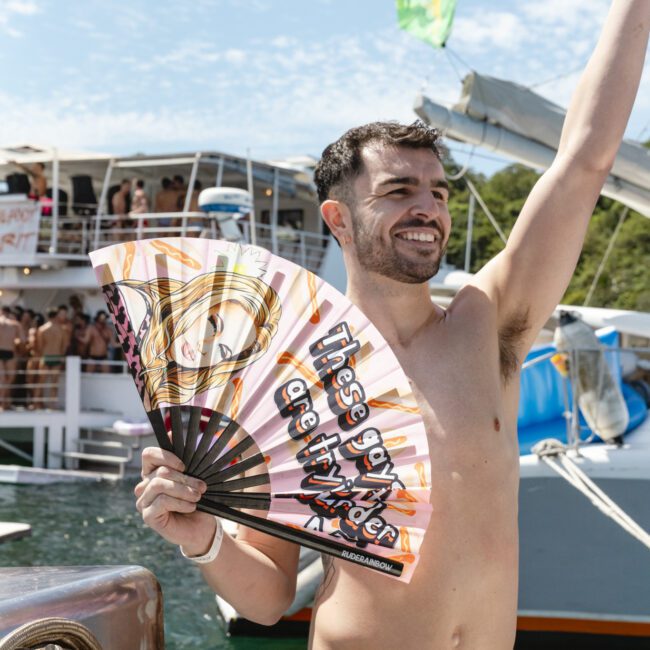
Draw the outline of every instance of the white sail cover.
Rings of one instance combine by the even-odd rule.
[[[527,88],[512,82],[472,72],[464,78],[461,99],[452,109],[475,119],[491,123],[557,150],[565,114],[565,110]],[[642,188],[650,188],[650,150],[637,143],[624,140],[611,173]]]

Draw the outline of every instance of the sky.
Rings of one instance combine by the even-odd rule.
[[[216,150],[266,160],[307,154],[318,157],[323,148],[350,127],[378,119],[414,120],[414,98],[422,91],[438,102],[450,104],[459,99],[461,78],[472,69],[535,87],[536,91],[564,106],[595,43],[609,4],[608,0],[459,0],[453,31],[446,50],[437,50],[398,29],[394,0],[9,0],[0,0],[0,147],[27,143],[120,154]],[[650,139],[650,61],[646,62],[644,78],[626,136]],[[470,159],[471,166],[487,173],[507,162],[495,153],[477,150]],[[460,163],[468,162],[469,149],[452,143],[451,152]]]

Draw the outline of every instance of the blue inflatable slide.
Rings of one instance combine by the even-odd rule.
[[[521,374],[521,387],[518,417],[518,436],[521,455],[529,454],[536,443],[547,438],[554,438],[567,443],[567,421],[564,415],[566,409],[563,384],[564,380],[549,358],[524,369]],[[605,357],[616,380],[621,388],[629,413],[629,424],[625,434],[630,432],[645,420],[648,409],[642,396],[622,379],[619,354],[606,352]],[[619,346],[619,334],[612,326],[597,330],[596,334],[603,345],[613,348]],[[534,348],[526,358],[526,363],[556,350],[554,344]],[[581,438],[585,439],[592,434],[581,415]],[[573,403],[569,385],[568,404]],[[595,436],[594,442],[601,442],[600,438]]]

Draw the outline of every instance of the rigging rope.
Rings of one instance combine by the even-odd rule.
[[[4,637],[0,639],[0,650],[27,650],[31,648],[42,648],[45,643],[49,649],[50,644],[59,644],[71,650],[102,650],[102,646],[94,635],[89,629],[79,622],[59,617],[49,617],[29,622],[17,628]]]
[[[604,514],[612,519],[628,533],[650,549],[650,535],[619,506],[580,469],[567,455],[567,447],[557,439],[548,439],[540,441],[531,449],[542,461],[583,494]]]
[[[458,62],[459,62],[464,66],[470,71],[474,71],[476,70],[465,61],[451,48],[447,45],[446,44],[444,49],[446,53],[454,56]]]
[[[447,180],[451,181],[455,181],[461,179],[465,175],[468,170],[474,154],[475,148],[475,144],[470,151],[469,155],[464,165],[460,170],[460,171],[453,175],[446,175]]]
[[[466,177],[465,181],[470,191],[475,197],[480,206],[488,218],[490,222],[495,229],[504,244],[508,241],[496,220],[480,195],[478,191],[470,179]]]
[[[605,252],[597,270],[584,302],[582,306],[588,306],[590,302],[597,284],[604,268],[613,248],[615,242],[619,234],[624,221],[629,212],[629,207],[625,206],[620,215],[616,228],[609,241]]]
[[[577,66],[565,72],[540,82],[534,83],[526,87],[529,89],[533,89],[565,78],[579,71],[583,70],[586,64],[586,61]]]

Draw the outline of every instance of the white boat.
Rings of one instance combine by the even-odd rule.
[[[215,186],[248,189],[254,201],[250,218],[239,220],[236,227],[243,241],[259,244],[315,272],[338,265],[328,258],[329,238],[323,231],[309,170],[285,163],[262,163],[218,152],[197,152],[152,156],[141,155],[121,157],[22,146],[0,149],[0,186],[0,302],[4,305],[16,305],[42,312],[51,306],[68,305],[73,296],[90,315],[106,307],[88,259],[88,252],[119,240],[173,236],[217,237],[220,228],[214,215],[197,209],[198,188]],[[138,466],[139,454],[133,451],[147,431],[135,432],[128,424],[146,422],[146,415],[122,360],[101,362],[97,368],[111,372],[87,372],[78,357],[67,357],[65,367],[50,390],[50,401],[38,403],[29,411],[26,395],[14,397],[14,409],[3,412],[0,428],[0,446],[33,466],[0,464],[0,480],[26,482],[118,476]],[[111,212],[111,194],[123,179],[144,179],[149,205],[153,205],[163,177],[183,176],[194,191],[178,190],[178,208],[172,212],[135,213],[120,221]],[[35,163],[44,163],[50,200],[35,202],[26,196],[31,181],[16,162],[26,168]],[[17,438],[13,431],[25,427],[32,432],[28,440]],[[113,426],[116,421],[128,423],[120,430]],[[24,367],[18,371],[23,380],[28,372]]]
[[[39,311],[62,304],[69,305],[73,295],[87,314],[106,308],[87,255],[90,250],[124,239],[175,236],[215,237],[226,224],[219,224],[215,214],[197,211],[195,192],[178,192],[181,201],[175,211],[132,214],[121,222],[109,211],[112,187],[126,177],[143,179],[152,206],[162,177],[185,176],[189,188],[224,186],[246,189],[254,199],[252,215],[234,225],[242,241],[254,242],[315,272],[337,264],[328,258],[328,236],[323,232],[309,170],[285,163],[267,164],[217,152],[197,152],[160,156],[121,157],[20,146],[0,149],[0,191],[0,305],[17,305]],[[140,468],[139,448],[154,442],[142,404],[122,360],[99,361],[91,373],[79,357],[68,356],[61,371],[37,384],[49,396],[37,399],[29,393],[37,371],[25,364],[18,366],[19,387],[12,395],[12,406],[0,414],[0,482],[47,484],[62,481],[116,479]],[[42,567],[0,569],[0,644],[3,648],[52,642],[91,648],[163,648],[162,595],[155,576],[141,567]],[[27,167],[35,163],[45,163],[49,200],[35,201],[27,197],[30,187],[29,177],[10,160]],[[9,540],[28,533],[23,524],[0,523],[0,538]]]

